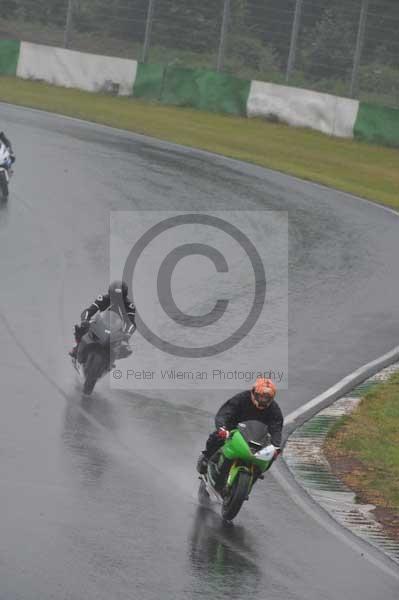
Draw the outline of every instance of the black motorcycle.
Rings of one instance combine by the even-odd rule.
[[[88,331],[83,336],[79,344],[77,351],[77,359],[73,360],[73,364],[78,373],[84,377],[83,393],[87,396],[91,394],[98,380],[105,374],[110,371],[111,367],[116,359],[124,358],[130,354],[130,350],[127,352],[127,341],[129,337],[124,330],[124,324],[119,315],[112,311],[105,311],[96,314],[90,322]]]

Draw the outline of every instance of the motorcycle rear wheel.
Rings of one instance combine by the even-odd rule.
[[[248,498],[251,477],[248,471],[240,471],[235,480],[230,491],[228,493],[223,502],[222,509],[222,516],[224,520],[229,521],[233,520],[240,510],[244,501]]]
[[[93,350],[88,355],[85,366],[85,380],[83,388],[83,393],[86,395],[90,395],[94,388],[96,383],[100,377],[103,371],[104,367],[104,359],[103,354],[97,351]]]

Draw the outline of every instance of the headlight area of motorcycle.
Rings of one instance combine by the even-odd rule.
[[[273,458],[275,450],[275,449],[274,445],[270,445],[263,448],[254,454],[254,455],[257,459],[269,462]]]

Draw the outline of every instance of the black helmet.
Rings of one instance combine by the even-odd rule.
[[[117,297],[118,295],[122,295],[124,299],[125,297],[126,299],[128,292],[128,287],[127,285],[124,281],[118,280],[111,282],[108,291],[112,298],[113,297]]]

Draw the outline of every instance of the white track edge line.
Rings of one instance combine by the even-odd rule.
[[[396,346],[393,350],[366,364],[346,376],[337,383],[302,406],[295,410],[285,417],[285,424],[291,424],[299,417],[310,411],[337,394],[343,389],[349,386],[352,382],[357,385],[357,380],[362,377],[366,379],[373,374],[386,363],[393,362],[397,359],[399,360],[399,346]]]

